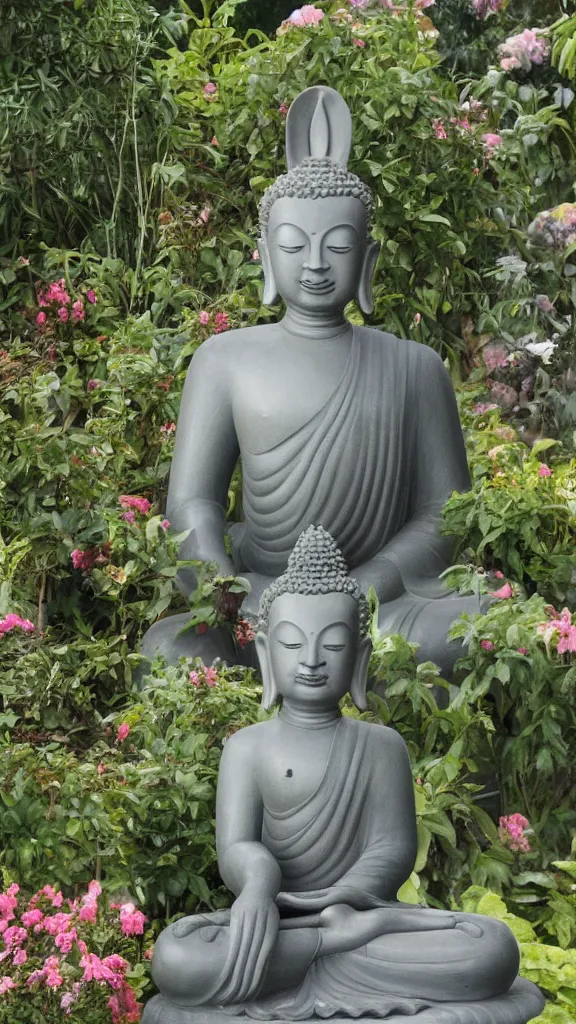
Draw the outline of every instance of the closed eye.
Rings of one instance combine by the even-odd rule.
[[[304,247],[303,245],[299,245],[291,246],[280,245],[279,248],[283,251],[289,253],[296,253],[301,251]]]
[[[279,641],[284,648],[292,650],[296,650],[301,648],[303,644],[297,643],[285,643],[281,641]]]
[[[327,248],[332,252],[338,254],[343,254],[352,250],[352,246],[333,246],[329,245]]]
[[[346,645],[344,644],[335,644],[331,645],[324,645],[324,649],[330,651],[340,651],[344,649]]]

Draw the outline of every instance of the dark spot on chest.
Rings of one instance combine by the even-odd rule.
[[[292,769],[287,769],[286,773],[286,777],[291,778],[293,777],[293,773]]]

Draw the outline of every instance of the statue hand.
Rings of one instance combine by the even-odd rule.
[[[244,889],[234,903],[231,910],[230,925],[230,942],[228,955],[222,977],[222,986],[217,996],[221,1003],[239,1003],[246,1002],[253,998],[261,985],[268,960],[277,938],[280,918],[275,902],[268,897]]]

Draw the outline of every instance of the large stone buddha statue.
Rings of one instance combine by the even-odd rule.
[[[269,708],[281,699],[279,715],[239,731],[226,741],[221,761],[217,793],[216,836],[220,874],[235,896],[231,910],[184,918],[169,926],[156,942],[151,971],[160,992],[145,1008],[142,1024],[225,1024],[230,1016],[263,1021],[296,1021],[366,1017],[426,1024],[524,1024],[542,1011],[545,1002],[537,986],[517,976],[520,950],[506,924],[480,915],[426,909],[397,902],[397,891],[413,870],[417,841],[412,777],[406,745],[395,730],[340,714],[339,701],[348,691],[358,708],[364,708],[370,644],[366,603],[332,538],[321,528],[310,527],[299,539],[285,572],[262,596],[257,647],[263,678],[263,704]]]
[[[181,549],[181,558],[216,563],[223,574],[242,574],[252,586],[242,612],[255,615],[262,592],[286,567],[288,556],[302,530],[311,524],[322,525],[335,537],[364,593],[373,586],[380,602],[380,627],[384,633],[400,632],[420,645],[420,659],[433,659],[447,675],[463,648],[446,640],[448,627],[462,611],[479,611],[478,600],[452,595],[438,577],[452,561],[453,542],[439,533],[442,506],[451,493],[470,488],[464,443],[450,378],[439,356],[427,346],[347,321],[344,310],[353,298],[366,314],[372,310],[371,282],[380,246],[370,238],[372,207],[371,191],[346,167],[352,136],[351,115],[341,95],[326,87],[313,87],[298,95],[287,118],[287,172],[266,190],[260,207],[261,229],[260,251],[265,275],[264,303],[273,304],[280,294],[287,309],[281,322],[222,333],[205,341],[192,359],[183,394],[168,492],[167,515],[175,531],[190,531]],[[215,629],[201,637],[181,632],[189,617],[175,615],[154,624],[143,641],[143,654],[161,651],[171,662],[184,655],[242,661],[229,636]],[[242,466],[244,522],[226,527],[227,492],[239,454]],[[189,593],[195,587],[194,573],[183,569],[180,581]]]

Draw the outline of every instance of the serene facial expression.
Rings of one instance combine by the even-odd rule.
[[[268,635],[270,664],[278,691],[285,699],[301,701],[324,708],[335,706],[349,690],[359,644],[358,604],[350,595],[336,593],[314,596],[284,594],[273,601],[269,612]]]
[[[288,307],[308,312],[340,313],[357,292],[367,247],[365,208],[360,200],[347,197],[331,197],[315,199],[302,199],[283,197],[275,202],[270,212],[267,241],[271,264],[278,291]]]

